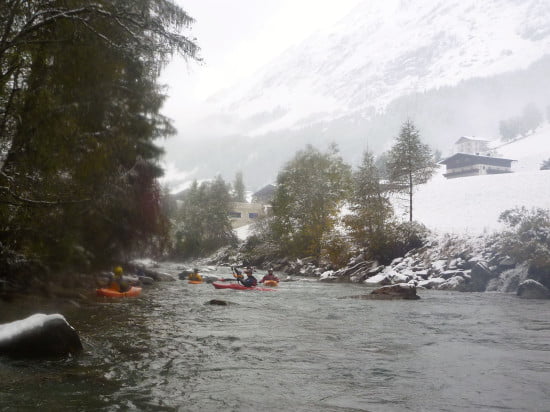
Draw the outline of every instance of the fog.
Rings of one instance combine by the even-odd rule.
[[[450,2],[426,0],[414,6],[406,2],[348,2],[330,19],[325,14],[306,25],[308,7],[294,10],[291,3],[251,5],[246,2],[236,5],[230,13],[212,2],[182,4],[190,13],[197,12],[197,36],[206,63],[181,71],[178,65],[169,66],[164,78],[170,90],[166,110],[178,129],[178,135],[165,141],[167,173],[164,182],[175,192],[194,179],[208,179],[220,173],[229,182],[238,170],[242,170],[247,188],[253,191],[275,180],[278,169],[308,142],[323,150],[331,142],[337,143],[346,161],[355,164],[367,148],[377,154],[387,151],[405,119],[413,119],[424,141],[444,154],[449,153],[453,142],[461,136],[475,136],[489,140],[500,138],[499,123],[520,114],[527,104],[534,104],[545,117],[550,103],[549,82],[550,56],[550,4],[532,1]],[[292,15],[286,31],[278,25],[283,14]],[[278,33],[286,33],[278,43],[274,41]],[[255,41],[262,36],[265,48]],[[227,19],[220,19],[220,13],[227,13]],[[229,51],[238,49],[233,59]],[[240,26],[234,34],[230,28]],[[243,49],[251,53],[244,58]],[[324,7],[325,12],[337,9]]]

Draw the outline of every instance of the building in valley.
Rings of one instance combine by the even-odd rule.
[[[252,223],[260,217],[267,215],[269,206],[259,203],[235,202],[231,202],[231,210],[229,213],[229,215],[233,229],[235,229]]]
[[[446,173],[443,175],[447,178],[452,178],[481,175],[507,173],[511,173],[511,163],[516,160],[487,156],[464,153],[455,153],[455,154],[439,162],[439,164],[444,164],[446,167]]]
[[[486,140],[476,139],[469,137],[463,136],[455,142],[453,153],[463,153],[475,155],[487,155],[489,152],[489,141]]]

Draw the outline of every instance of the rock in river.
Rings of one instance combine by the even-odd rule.
[[[15,357],[26,358],[46,357],[55,356],[62,356],[79,353],[82,349],[82,345],[79,337],[76,331],[66,320],[62,315],[58,314],[47,315],[43,314],[35,314],[27,318],[9,323],[0,325],[0,355],[6,355]]]
[[[527,279],[520,284],[517,291],[517,295],[521,298],[528,299],[546,299],[550,298],[550,292],[545,286],[540,283],[536,281],[531,279]]]
[[[398,299],[415,300],[420,298],[416,293],[416,286],[411,284],[401,283],[398,284],[386,286],[376,289],[371,292],[371,299]]]

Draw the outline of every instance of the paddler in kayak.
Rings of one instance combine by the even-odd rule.
[[[252,268],[248,267],[244,270],[244,272],[247,276],[247,278],[243,280],[241,275],[239,274],[235,275],[234,273],[234,276],[237,280],[241,284],[246,287],[253,287],[257,285],[257,279],[253,276],[252,272],[253,274]]]
[[[199,272],[198,268],[194,268],[192,273],[189,274],[188,279],[190,281],[198,281],[202,282],[203,280],[202,276],[199,273]]]
[[[123,277],[123,270],[121,266],[114,267],[113,273],[110,278],[109,284],[108,288],[122,293],[126,292],[130,290],[130,285]]]
[[[266,281],[274,281],[279,282],[279,278],[273,274],[273,268],[269,268],[268,271],[268,272],[260,281],[260,283],[264,283]]]

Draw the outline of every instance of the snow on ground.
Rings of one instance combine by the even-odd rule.
[[[237,236],[239,240],[245,240],[251,235],[252,231],[252,225],[246,225],[238,228],[234,229],[234,231]]]
[[[474,235],[503,228],[497,219],[503,211],[517,206],[550,208],[550,170],[539,171],[542,160],[550,159],[550,125],[545,125],[527,137],[498,147],[498,152],[502,157],[518,160],[513,165],[514,173],[494,175],[475,176],[451,179],[447,179],[442,176],[443,170],[425,185],[419,186],[413,197],[413,218],[438,232],[466,233]],[[396,208],[398,213],[402,213],[402,206]]]
[[[503,227],[498,221],[499,215],[505,210],[518,206],[550,208],[550,171],[531,171],[507,174],[476,176],[446,180],[437,178],[419,188],[413,198],[413,218],[433,230],[440,232],[467,233],[474,234],[493,231]]]
[[[538,129],[531,135],[513,142],[507,143],[501,142],[495,146],[497,152],[501,157],[518,160],[512,164],[512,169],[516,171],[539,170],[542,161],[550,158],[550,123]]]

